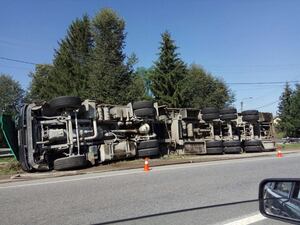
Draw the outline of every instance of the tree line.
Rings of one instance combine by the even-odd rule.
[[[233,103],[234,95],[223,80],[214,76],[196,64],[188,65],[182,60],[178,51],[178,47],[168,31],[162,32],[158,50],[158,57],[150,68],[134,68],[138,60],[136,54],[126,55],[124,51],[126,39],[125,21],[114,10],[106,8],[101,10],[92,18],[86,15],[76,19],[68,27],[66,36],[62,39],[54,53],[52,64],[42,64],[36,65],[35,70],[30,73],[31,84],[26,93],[21,89],[19,83],[15,81],[8,75],[1,75],[2,78],[18,88],[12,88],[19,93],[17,99],[13,96],[4,99],[1,92],[1,106],[8,111],[7,101],[18,107],[22,101],[46,101],[58,96],[67,95],[78,96],[82,98],[94,99],[104,103],[115,104],[126,104],[133,101],[149,99],[170,107],[192,107],[201,108],[209,106],[214,106],[220,108]],[[0,80],[0,88],[5,94],[7,86]]]

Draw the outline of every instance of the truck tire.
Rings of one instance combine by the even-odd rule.
[[[137,148],[140,149],[154,148],[158,148],[159,146],[159,141],[156,139],[152,140],[144,141],[142,141],[138,144]]]
[[[242,111],[241,115],[242,113],[242,116],[251,115],[258,115],[259,114],[258,110],[244,110],[246,111]]]
[[[55,110],[66,109],[76,109],[80,107],[81,105],[82,100],[78,97],[70,96],[62,96],[55,98],[49,101],[49,107]]]
[[[204,114],[202,115],[202,119],[205,121],[211,121],[209,120],[219,119],[220,116],[219,113],[212,113],[208,114]]]
[[[231,141],[224,141],[223,144],[224,147],[240,147],[241,146],[241,142],[238,140],[235,140]]]
[[[203,108],[201,111],[202,114],[206,114],[217,113],[218,115],[219,111],[217,108],[213,107],[205,107],[207,108]]]
[[[207,148],[206,150],[207,154],[223,154],[223,148],[221,147],[215,147],[213,148]]]
[[[240,154],[242,152],[242,148],[240,147],[225,147],[224,149],[224,153],[236,153]]]
[[[262,150],[263,150],[261,146],[245,146],[244,149],[245,152],[262,152]]]
[[[270,113],[262,113],[262,116],[263,122],[272,122],[273,118],[272,114]]]
[[[74,155],[76,156],[65,157],[57,159],[54,162],[54,169],[57,170],[68,170],[72,169],[83,168],[87,166],[88,165],[88,161],[86,160],[86,156],[84,155]]]
[[[222,114],[221,116],[220,114],[220,119],[225,121],[229,120],[233,120],[237,119],[237,115],[235,114]]]
[[[144,108],[140,109],[134,110],[134,114],[138,117],[154,117],[156,116],[156,112],[155,108]]]
[[[138,152],[138,157],[142,158],[143,157],[149,157],[158,156],[160,153],[159,148],[149,148],[145,149],[139,149]]]
[[[224,108],[220,110],[220,114],[222,115],[227,114],[236,114],[237,113],[237,109],[232,107],[227,107],[229,108]]]
[[[208,141],[207,143],[206,141],[206,146],[207,148],[216,147],[221,147],[222,149],[223,145],[222,141]]]
[[[153,102],[151,101],[136,101],[138,102],[133,102],[132,106],[133,110],[135,110],[145,108],[153,108]]]
[[[50,107],[48,103],[45,103],[42,107],[41,109],[43,117],[44,116],[53,116],[57,115],[57,111],[54,109]]]
[[[261,146],[262,144],[261,140],[247,140],[244,142],[244,146]]]
[[[258,121],[259,119],[259,115],[244,115],[243,117],[242,115],[242,120],[245,121],[249,122],[254,121]]]

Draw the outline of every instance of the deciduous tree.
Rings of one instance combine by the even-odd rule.
[[[198,65],[192,64],[188,70],[188,74],[185,79],[180,82],[181,92],[180,91],[183,101],[183,107],[192,107],[196,108],[213,107],[221,108],[227,105],[230,105],[234,100],[234,96],[233,94],[223,80],[220,79],[213,76]]]
[[[17,110],[21,107],[22,103],[23,103],[24,91],[18,81],[15,81],[10,75],[4,74],[0,74],[0,112],[2,113],[4,112],[8,114],[15,115]]]

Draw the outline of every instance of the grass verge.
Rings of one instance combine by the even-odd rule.
[[[281,146],[283,150],[284,149],[287,149],[300,150],[300,143],[288,143],[286,144],[277,144],[277,146]]]
[[[15,174],[19,172],[21,172],[21,168],[19,162],[12,157],[8,157],[4,158],[0,158],[0,175],[10,175]]]

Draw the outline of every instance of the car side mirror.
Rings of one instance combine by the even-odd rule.
[[[290,223],[295,224],[300,224],[300,179],[279,179],[275,178],[273,179],[266,179],[261,182],[259,186],[259,207],[261,214],[269,218],[279,220]]]

